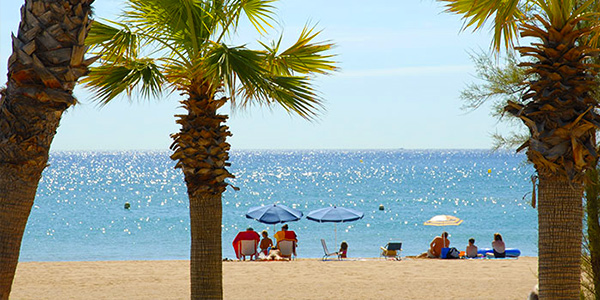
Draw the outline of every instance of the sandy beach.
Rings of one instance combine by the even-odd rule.
[[[376,258],[324,262],[317,259],[300,259],[289,262],[228,261],[223,263],[224,279],[224,299],[264,299],[273,298],[298,299],[430,299],[445,295],[443,299],[525,299],[537,280],[537,258],[522,257],[518,259],[495,260],[491,259],[473,260],[406,259],[399,261],[390,261]],[[19,264],[10,299],[189,299],[189,261],[102,261],[98,262],[24,262]]]

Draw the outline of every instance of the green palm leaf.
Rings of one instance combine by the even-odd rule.
[[[220,41],[231,32],[235,31],[241,16],[245,15],[260,33],[264,33],[273,19],[273,0],[240,0],[218,1],[182,0],[128,0],[128,7],[120,22],[94,23],[89,39],[101,55],[102,67],[93,68],[85,82],[96,94],[101,103],[106,103],[121,93],[131,94],[134,89],[140,89],[142,97],[155,96],[166,87],[170,89],[188,90],[198,83],[209,84],[211,97],[221,91],[230,99],[233,107],[246,107],[255,102],[260,105],[280,104],[290,112],[295,112],[306,118],[313,117],[321,107],[322,100],[316,95],[307,76],[313,74],[326,74],[335,70],[333,55],[328,53],[333,47],[332,43],[315,41],[321,32],[312,27],[305,26],[298,38],[289,48],[280,51],[281,38],[270,46],[263,43],[264,51],[249,50],[244,46],[230,46]]]
[[[270,23],[274,21],[273,14],[275,7],[270,4],[276,1],[274,0],[238,0],[240,6],[249,20],[253,25],[258,32],[263,33],[267,33],[265,27],[271,27]]]
[[[106,20],[106,24],[98,21],[93,21],[92,25],[86,40],[86,44],[96,48],[101,48],[105,59],[117,61],[119,57],[137,57],[138,53],[138,48],[139,38],[131,29],[127,24],[110,21]],[[114,25],[118,27],[110,26],[109,23]]]
[[[261,43],[267,52],[267,67],[272,73],[283,75],[291,75],[295,73],[304,74],[316,73],[325,74],[336,70],[334,64],[336,63],[330,59],[335,56],[331,54],[324,54],[333,47],[332,43],[323,42],[311,43],[315,37],[317,37],[320,31],[314,31],[314,28],[309,28],[305,26],[297,41],[287,49],[280,53],[278,53],[282,37],[275,43],[269,46],[264,43]]]
[[[269,78],[270,86],[269,94],[268,96],[276,100],[278,104],[279,104],[290,113],[295,113],[306,119],[314,119],[323,108],[323,101],[317,94],[310,82],[309,78],[300,76],[276,76]]]
[[[517,25],[524,16],[524,12],[520,9],[518,0],[507,0],[503,1],[491,0],[439,0],[446,3],[446,11],[452,13],[461,15],[465,22],[463,26],[463,30],[472,26],[476,30],[481,29],[488,20],[493,17],[494,24],[492,26],[494,30],[494,34],[492,42],[492,47],[499,51],[503,41],[506,47],[512,47],[514,41],[517,37]]]
[[[147,98],[151,96],[156,97],[161,93],[165,78],[160,71],[160,69],[152,60],[145,59],[141,60],[129,60],[124,62],[111,65],[106,65],[93,68],[88,76],[81,81],[95,93],[99,100],[100,104],[105,105],[120,94],[124,92],[131,98],[132,91],[138,88],[142,97]]]
[[[193,0],[130,0],[130,8],[124,17],[137,27],[139,31],[143,32],[145,36],[153,42],[174,45],[183,51],[186,51],[189,58],[198,55],[203,43],[210,39],[218,21],[216,18],[218,14],[211,13],[210,2]]]
[[[264,68],[265,52],[250,50],[243,47],[236,47],[230,48],[225,45],[217,45],[206,59],[206,64],[212,67],[208,71],[211,84],[222,83],[231,97],[233,107],[246,107],[254,102],[260,105],[270,105],[277,102],[289,112],[294,112],[303,117],[309,119],[315,116],[321,105],[322,100],[315,93],[308,77],[283,75],[278,74]],[[241,103],[236,101],[237,97],[241,98]]]

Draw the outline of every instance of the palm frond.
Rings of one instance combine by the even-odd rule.
[[[274,76],[269,78],[270,86],[269,94],[268,96],[274,100],[290,113],[295,113],[304,118],[310,120],[314,119],[323,108],[323,101],[316,93],[308,77],[298,76]]]
[[[274,16],[273,18],[275,8],[272,4],[276,0],[240,0],[239,4],[244,13],[248,19],[259,33],[264,34],[268,31],[264,28],[266,27],[272,28],[271,22],[275,21]]]
[[[562,28],[569,20],[573,18],[575,13],[581,9],[585,10],[584,6],[587,5],[585,2],[579,1],[571,1],[555,0],[539,1],[540,6],[544,12],[550,24],[551,24],[556,28]],[[577,9],[578,6],[580,9]]]
[[[251,50],[241,47],[235,47],[229,48],[225,45],[216,45],[206,61],[206,65],[211,67],[206,71],[215,90],[217,84],[221,83],[231,97],[232,107],[246,107],[253,103],[270,106],[275,103],[279,104],[289,112],[293,112],[307,119],[312,119],[322,107],[321,104],[322,100],[317,96],[307,77],[273,74],[263,66],[266,56],[264,52]],[[237,101],[238,96],[241,100]]]
[[[123,17],[136,26],[137,30],[141,31],[147,37],[153,41],[163,44],[169,44],[185,51],[188,57],[197,56],[203,47],[214,33],[217,22],[215,18],[216,13],[212,12],[209,1],[183,0],[129,0],[129,9],[124,13]]]
[[[279,104],[289,112],[293,112],[307,119],[313,118],[322,108],[322,101],[311,84],[311,75],[328,73],[336,69],[332,54],[327,54],[333,47],[332,43],[315,41],[320,32],[306,25],[294,44],[284,50],[280,50],[281,39],[269,47],[263,44],[265,50],[257,51],[248,49],[244,46],[228,46],[220,41],[224,36],[235,31],[240,18],[245,15],[260,33],[264,33],[273,20],[273,0],[217,0],[211,1],[189,0],[128,0],[128,8],[122,16],[122,23],[98,25],[97,33],[91,35],[90,42],[97,46],[101,54],[100,67],[93,68],[84,82],[96,95],[102,105],[121,94],[131,95],[134,89],[138,89],[143,97],[155,96],[167,87],[182,90],[192,89],[195,84],[206,84],[209,88],[206,96],[213,97],[219,92],[231,99],[232,107],[244,107],[254,103],[261,105]]]
[[[494,16],[494,24],[492,25],[494,34],[492,42],[492,46],[496,51],[500,50],[503,41],[506,48],[512,47],[514,41],[518,38],[517,31],[517,23],[524,18],[524,13],[520,8],[518,0],[508,0],[504,1],[490,0],[439,0],[445,3],[446,11],[455,14],[461,15],[465,22],[463,26],[463,30],[470,27],[474,27],[474,31],[481,29],[488,20]]]
[[[162,74],[159,67],[150,59],[143,59],[139,60],[130,60],[101,65],[90,69],[90,73],[83,80],[84,85],[92,91],[95,95],[95,99],[102,105],[106,104],[116,97],[124,92],[130,97],[134,89],[138,88],[142,97],[148,98],[151,96],[157,96],[161,93],[165,78]]]
[[[287,49],[278,54],[282,38],[281,36],[278,41],[271,46],[261,43],[266,50],[267,54],[267,67],[273,74],[288,75],[292,75],[296,73],[301,74],[310,74],[314,73],[325,74],[336,70],[335,63],[332,59],[335,55],[333,54],[326,54],[326,52],[332,49],[333,44],[326,42],[313,42],[313,39],[319,35],[320,31],[314,31],[314,27],[310,28],[305,26],[297,41]]]
[[[101,51],[104,58],[108,60],[116,60],[121,57],[125,58],[136,57],[138,54],[139,38],[131,29],[127,24],[106,20],[106,23],[93,21],[91,28],[85,42],[96,50]],[[116,26],[108,25],[111,24]]]
[[[217,44],[212,47],[204,62],[206,73],[205,79],[213,86],[215,91],[221,85],[225,87],[228,92],[232,97],[232,101],[235,101],[236,81],[238,78],[240,86],[246,85],[259,86],[261,90],[267,88],[263,76],[268,73],[262,65],[264,61],[265,53],[260,51],[247,50],[244,46],[230,47],[224,44]]]

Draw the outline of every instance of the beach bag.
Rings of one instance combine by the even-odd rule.
[[[447,254],[446,257],[446,258],[451,259],[456,259],[460,257],[460,253],[455,247],[449,249]]]

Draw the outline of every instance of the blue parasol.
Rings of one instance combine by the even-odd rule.
[[[340,223],[347,222],[355,221],[364,218],[364,213],[356,210],[342,207],[332,207],[323,208],[311,211],[307,215],[307,219],[321,223],[326,222]],[[335,243],[337,246],[337,225],[334,226],[335,236]]]
[[[288,207],[284,205],[273,204],[268,206],[262,206],[254,207],[250,208],[246,214],[246,218],[253,219],[262,223],[269,224],[273,224],[282,223],[300,220],[304,213],[296,209]]]

